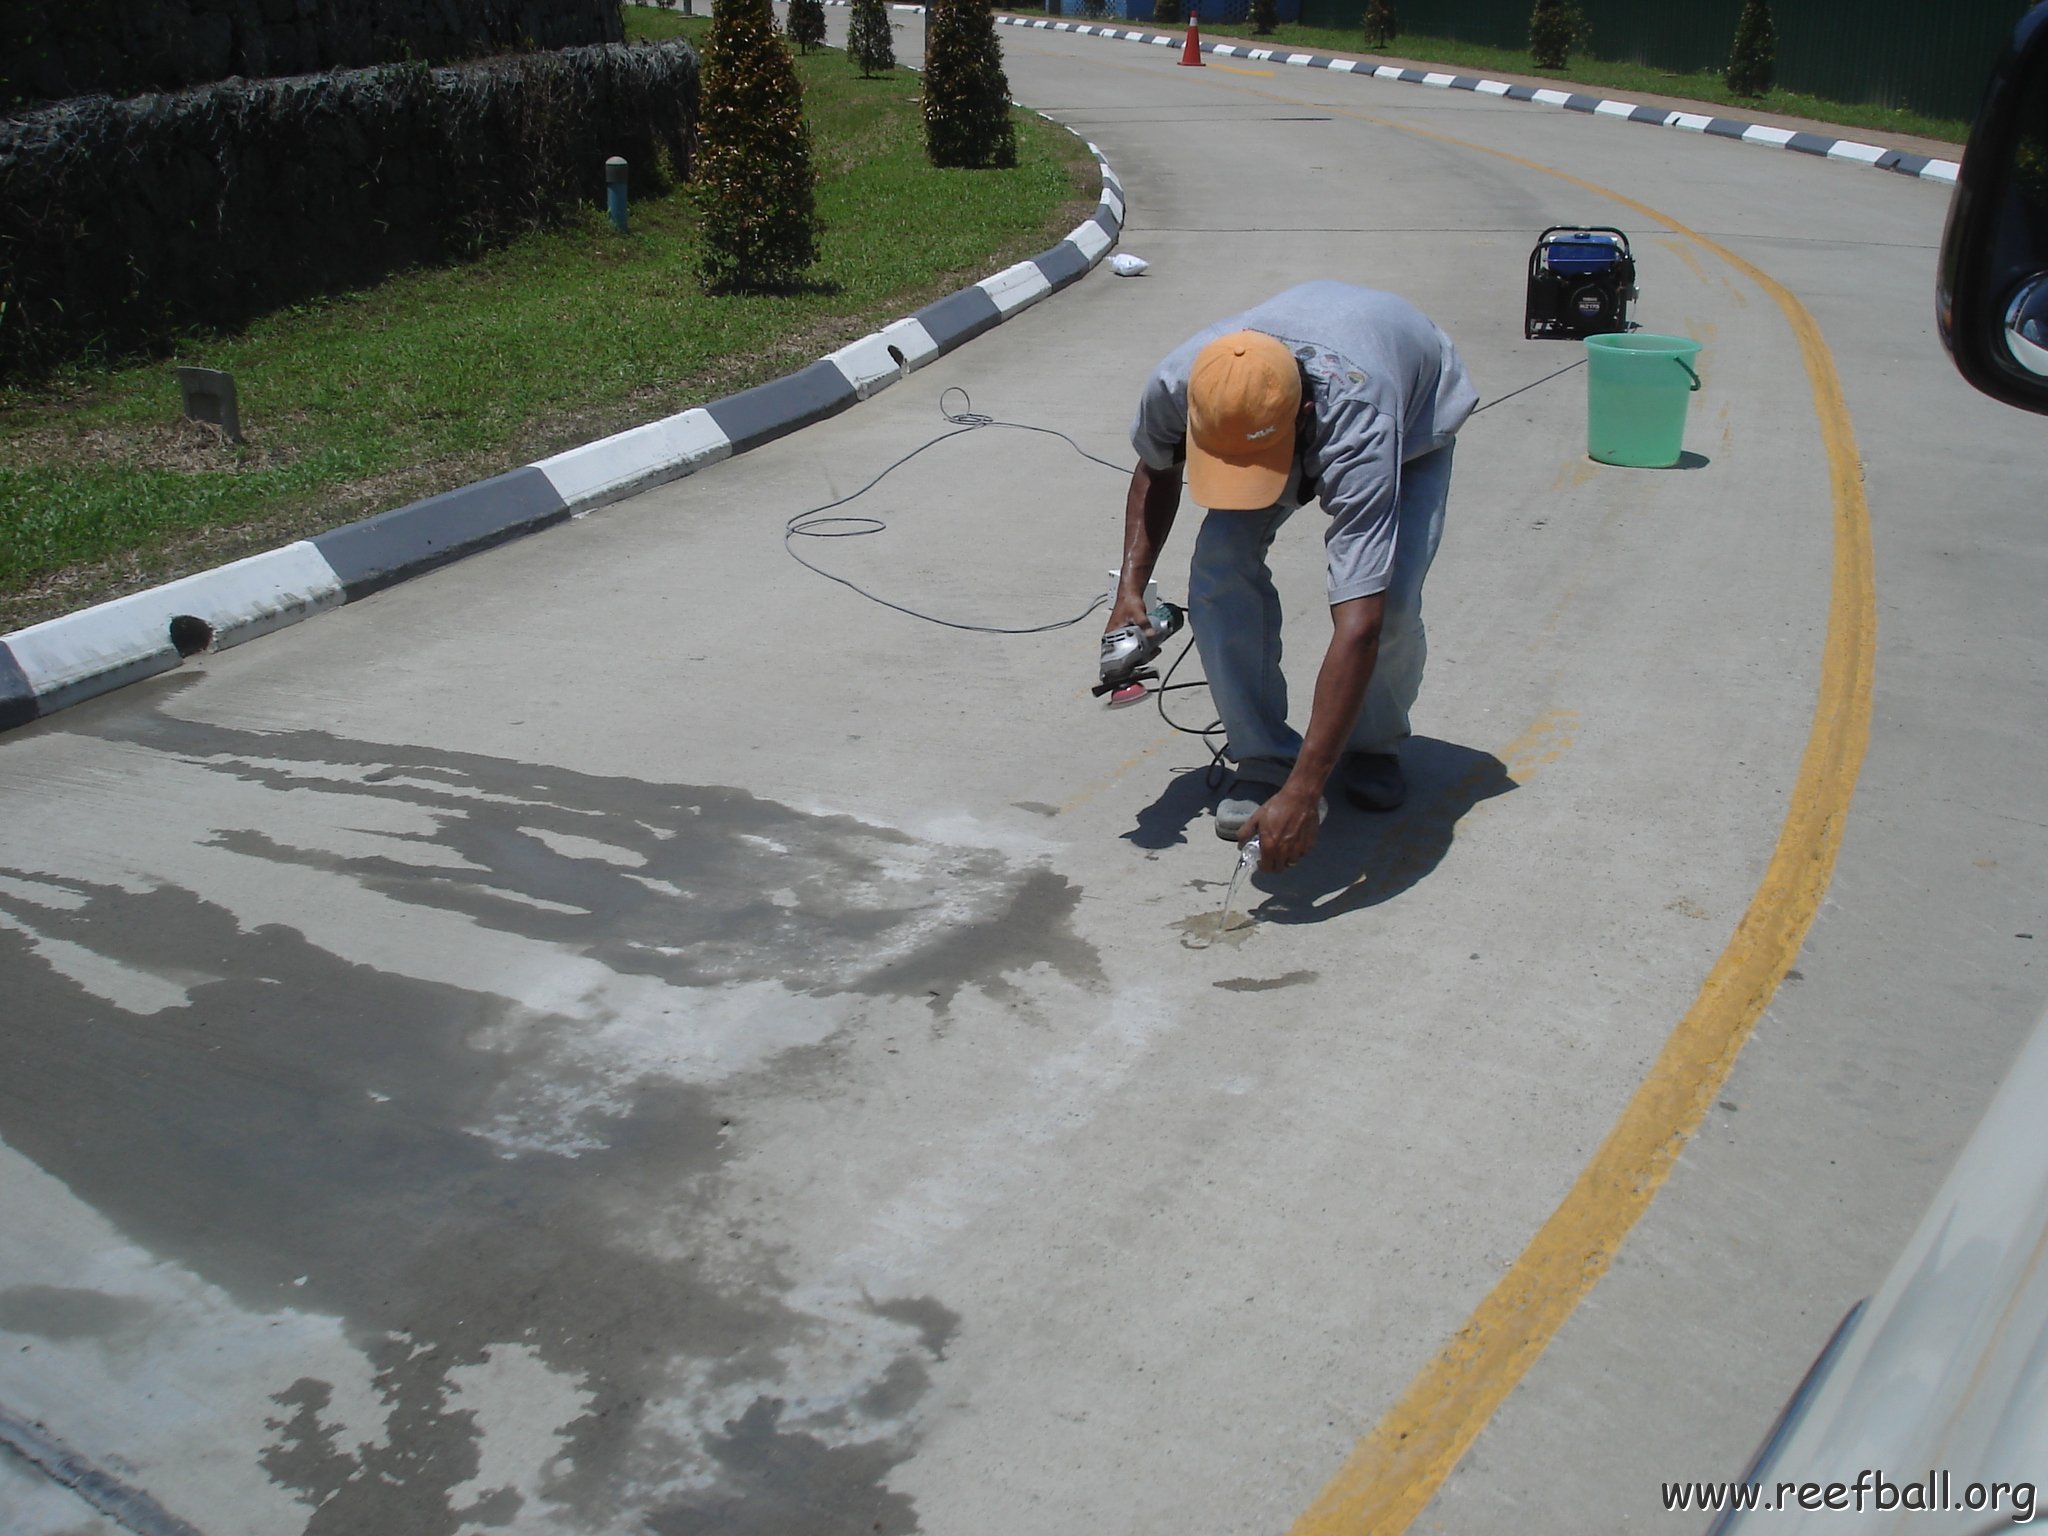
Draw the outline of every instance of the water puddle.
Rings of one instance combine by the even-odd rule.
[[[1257,924],[1251,913],[1236,914],[1235,909],[1238,893],[1247,875],[1257,867],[1261,856],[1259,840],[1254,836],[1241,850],[1220,911],[1213,915],[1195,914],[1178,925],[1183,931],[1183,948],[1199,949],[1212,947],[1220,941],[1233,947],[1242,942]]]

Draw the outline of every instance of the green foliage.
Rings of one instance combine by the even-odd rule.
[[[1367,50],[1382,50],[1394,40],[1399,32],[1398,19],[1394,0],[1368,0],[1363,17],[1364,40]]]
[[[883,0],[853,0],[848,39],[848,52],[865,78],[888,73],[895,68],[891,27]]]
[[[1729,89],[1739,96],[1756,97],[1766,94],[1774,84],[1776,43],[1775,30],[1768,0],[1746,0],[1737,23],[1730,60],[1725,75]]]
[[[1275,0],[1251,0],[1248,18],[1251,22],[1255,36],[1272,36],[1278,23]]]
[[[1846,126],[1942,140],[1962,147],[1971,125],[1967,120],[1929,116],[1909,109],[1879,106],[1789,91],[1778,85],[1759,103],[1745,103],[1782,115],[1809,119],[1836,129]],[[1720,64],[1703,71],[1683,73],[1630,60],[1578,56],[1571,65],[1574,83],[1603,88],[1603,93],[1619,97],[1640,91],[1707,103],[1734,105],[1741,101],[1728,90]],[[1531,64],[1525,37],[1517,31],[1515,47],[1501,47],[1412,31],[1405,23],[1399,40],[1401,56],[1444,72],[1492,74],[1526,72]],[[1271,45],[1295,51],[1339,54],[1359,51],[1361,26],[1355,17],[1339,25],[1321,26],[1281,21]],[[1420,13],[1410,8],[1407,23]]]
[[[1184,19],[1180,0],[1154,0],[1151,18],[1155,24],[1170,25],[1180,24]]]
[[[465,484],[766,381],[1058,241],[1094,203],[1100,172],[1079,139],[1033,116],[1018,116],[1019,167],[969,176],[929,166],[914,92],[863,81],[841,59],[824,52],[796,59],[817,164],[832,167],[816,193],[825,228],[820,261],[798,292],[712,297],[676,275],[694,264],[697,222],[687,189],[634,201],[632,238],[620,240],[598,206],[458,267],[419,267],[375,286],[268,317],[236,335],[197,334],[179,345],[174,361],[229,370],[239,386],[246,446],[232,450],[198,433],[177,431],[177,389],[164,362],[66,371],[45,390],[0,385],[0,633]],[[626,13],[633,36],[702,38],[709,21],[649,5]]]
[[[928,156],[935,166],[976,169],[1009,167],[1016,163],[1015,131],[1010,116],[1007,81],[987,0],[936,0],[928,9],[923,104]]]
[[[709,292],[772,291],[793,287],[818,258],[821,227],[815,209],[816,178],[799,83],[788,47],[776,30],[770,0],[714,0],[713,24],[705,49],[695,193],[700,219],[699,273]]]
[[[1536,0],[1528,25],[1531,60],[1539,68],[1564,70],[1574,49],[1584,49],[1590,38],[1590,23],[1579,7],[1570,0]]]
[[[551,51],[434,71],[421,61],[286,80],[235,79],[170,95],[125,100],[88,95],[0,126],[0,296],[9,300],[0,332],[0,377],[27,378],[68,359],[163,350],[192,327],[233,328],[283,304],[374,282],[400,268],[470,257],[535,226],[562,221],[604,193],[604,160],[616,154],[630,162],[636,193],[658,192],[666,175],[687,176],[699,95],[699,59],[686,44]]]
[[[824,44],[826,35],[826,22],[822,0],[788,0],[788,28],[790,36],[805,54]]]

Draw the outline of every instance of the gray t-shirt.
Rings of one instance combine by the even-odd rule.
[[[1389,584],[1396,539],[1396,516],[1402,465],[1447,445],[1478,403],[1478,396],[1450,339],[1415,307],[1397,296],[1330,280],[1298,285],[1240,314],[1214,322],[1162,360],[1143,390],[1131,435],[1137,455],[1156,472],[1172,469],[1185,458],[1187,384],[1194,359],[1207,342],[1240,329],[1257,330],[1285,342],[1303,364],[1314,398],[1314,422],[1297,457],[1330,519],[1326,539],[1331,604],[1384,591]]]

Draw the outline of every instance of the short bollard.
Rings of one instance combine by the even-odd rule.
[[[615,156],[607,159],[605,166],[609,216],[617,231],[623,235],[628,233],[628,164],[623,158]]]

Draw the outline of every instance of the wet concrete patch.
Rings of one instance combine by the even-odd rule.
[[[126,738],[281,793],[304,791],[402,802],[432,818],[431,846],[452,857],[443,868],[392,855],[353,856],[290,846],[254,831],[223,831],[216,843],[237,853],[344,874],[396,900],[460,913],[480,923],[542,942],[573,945],[622,974],[647,974],[684,986],[766,978],[798,990],[914,996],[994,982],[1006,971],[1048,961],[1081,982],[1100,981],[1094,950],[1074,938],[1068,921],[1079,891],[1049,870],[1022,868],[994,849],[937,847],[849,816],[807,814],[730,787],[650,783],[426,748],[355,743],[317,732],[263,734],[155,715],[123,724]]]
[[[650,1083],[623,1113],[609,1145],[581,1154],[508,1157],[468,1130],[502,1077],[522,1070],[517,1055],[474,1053],[463,1042],[503,1001],[343,964],[279,925],[244,934],[227,912],[171,887],[140,894],[73,885],[93,900],[43,927],[90,926],[142,958],[164,949],[203,954],[226,977],[194,988],[188,1006],[139,1019],[89,997],[27,956],[22,936],[0,931],[0,966],[22,1004],[0,1116],[0,1134],[143,1245],[218,1284],[252,1312],[303,1307],[342,1316],[367,1357],[386,1416],[382,1446],[342,1446],[311,1431],[312,1388],[286,1383],[266,1468],[315,1508],[307,1532],[393,1530],[449,1536],[474,1515],[447,1498],[478,1469],[478,1416],[453,1404],[449,1373],[484,1359],[497,1342],[524,1342],[590,1396],[590,1413],[561,1429],[564,1468],[549,1492],[604,1530],[606,1493],[641,1451],[635,1421],[650,1396],[665,1392],[678,1356],[743,1360],[767,1380],[777,1373],[772,1353],[805,1325],[776,1299],[784,1287],[769,1254],[720,1259],[721,1279],[704,1277],[699,1254],[655,1258],[634,1240],[638,1210],[662,1210],[699,1245],[731,1246],[724,1219],[710,1217],[722,1152],[716,1108],[701,1090]]]
[[[1182,933],[1181,946],[1186,949],[1234,948],[1243,944],[1257,928],[1258,920],[1252,913],[1234,909],[1228,916],[1228,923],[1219,907],[1192,914],[1171,925]]]
[[[154,1309],[140,1297],[108,1294],[91,1289],[22,1284],[0,1290],[0,1330],[56,1341],[91,1339],[112,1342],[133,1338],[146,1328]]]
[[[781,1400],[763,1397],[713,1441],[714,1451],[735,1487],[712,1496],[682,1499],[647,1516],[644,1528],[655,1536],[782,1536],[799,1531],[821,1536],[912,1536],[920,1529],[909,1499],[885,1490],[883,1480],[895,1461],[884,1451],[864,1446],[833,1446],[814,1436],[790,1431],[780,1423],[786,1405]]]
[[[1319,973],[1313,970],[1295,970],[1275,978],[1259,978],[1241,977],[1218,980],[1212,983],[1213,987],[1234,992],[1262,992],[1309,984],[1319,979]]]
[[[787,1257],[724,1201],[736,1092],[648,1073],[580,1106],[573,1147],[509,1146],[482,1133],[509,1098],[562,1069],[551,1043],[594,1022],[344,959],[288,924],[253,921],[182,887],[0,870],[0,964],[11,1015],[0,1134],[153,1254],[182,1265],[257,1314],[291,1308],[342,1318],[363,1359],[382,1425],[343,1424],[333,1383],[314,1376],[276,1382],[261,1469],[309,1508],[308,1533],[395,1531],[431,1536],[506,1523],[541,1498],[561,1530],[915,1531],[915,1510],[883,1482],[916,1447],[916,1411],[961,1319],[930,1296],[869,1299],[858,1375],[820,1407],[791,1407],[790,1360],[822,1333],[848,1325],[794,1305]],[[987,849],[940,847],[846,817],[809,815],[729,788],[647,784],[441,751],[109,715],[107,732],[271,794],[402,801],[431,832],[392,835],[389,855],[229,824],[213,847],[337,878],[414,909],[441,912],[622,973],[707,992],[772,982],[783,994],[944,1002],[968,984],[1003,996],[1010,975],[1044,965],[1091,986],[1100,966],[1070,925],[1078,892],[1058,876]],[[520,1487],[479,1485],[492,1405],[463,1384],[508,1348],[530,1352],[574,1402]],[[128,1325],[119,1298],[19,1286],[0,1294],[0,1326],[78,1340]],[[177,978],[137,1012],[51,962],[61,949],[127,972]]]
[[[922,1346],[936,1362],[946,1359],[946,1350],[961,1324],[960,1316],[930,1297],[880,1301],[868,1300],[868,1308],[874,1315],[900,1322],[916,1329]]]

